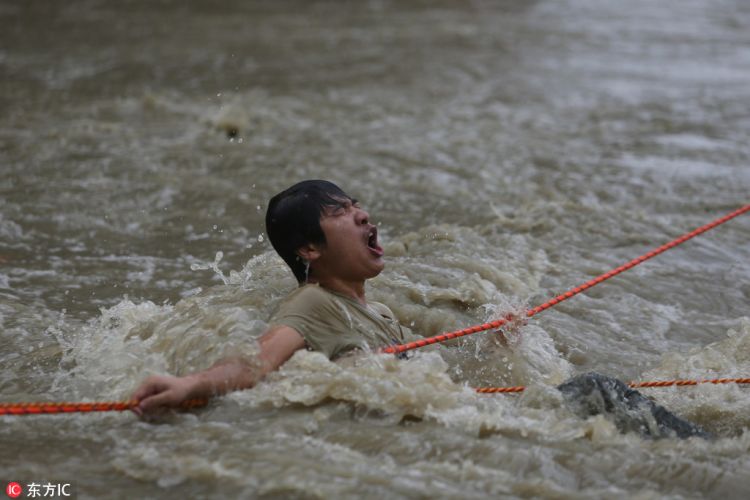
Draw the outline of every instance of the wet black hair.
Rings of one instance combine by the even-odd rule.
[[[320,226],[321,217],[327,207],[333,208],[342,206],[343,202],[352,199],[337,186],[329,181],[321,180],[307,180],[298,183],[272,197],[267,208],[265,220],[267,234],[274,249],[289,266],[300,284],[306,282],[306,265],[296,251],[308,244],[326,244],[325,236]]]

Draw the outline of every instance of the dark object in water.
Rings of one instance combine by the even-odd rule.
[[[557,387],[563,394],[569,408],[582,418],[602,414],[614,423],[621,432],[636,431],[644,437],[654,438],[675,437],[684,438],[696,436],[704,438],[713,438],[710,434],[698,426],[677,416],[617,379],[592,372],[579,375]]]

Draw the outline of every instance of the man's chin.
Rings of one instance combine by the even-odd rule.
[[[377,276],[384,270],[385,266],[385,262],[381,259],[379,259],[379,265],[373,267],[372,275],[367,279],[369,279],[373,278]]]

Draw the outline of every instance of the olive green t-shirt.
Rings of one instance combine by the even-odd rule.
[[[369,302],[366,307],[351,298],[330,291],[316,284],[307,284],[295,290],[283,300],[278,309],[271,319],[271,325],[284,325],[292,328],[303,337],[309,349],[324,353],[330,359],[334,359],[354,349],[373,350],[395,344],[399,344],[419,339],[409,329],[400,325],[388,307],[376,302]]]

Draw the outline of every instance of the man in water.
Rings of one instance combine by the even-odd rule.
[[[300,182],[270,199],[266,215],[266,232],[275,250],[290,267],[300,286],[283,301],[271,321],[271,327],[260,337],[258,360],[250,360],[239,357],[222,359],[207,370],[182,377],[152,376],[145,380],[132,396],[140,403],[133,409],[139,416],[167,407],[175,407],[188,400],[209,397],[252,387],[268,373],[278,368],[298,350],[305,348],[322,352],[332,359],[357,349],[376,349],[417,339],[407,328],[401,326],[386,305],[366,301],[365,282],[379,274],[384,269],[383,250],[378,243],[377,230],[357,201],[328,181],[313,180]],[[671,414],[619,381],[596,374],[588,374],[574,379],[560,386],[572,409],[582,415],[605,413],[614,417],[615,422],[622,430],[638,430],[644,435],[658,436],[675,434],[679,436],[702,435],[703,431]]]
[[[290,267],[300,286],[285,299],[272,319],[270,328],[260,338],[258,359],[229,358],[221,360],[207,370],[182,377],[150,376],[132,395],[139,403],[134,411],[140,415],[164,407],[174,407],[187,400],[223,394],[229,391],[251,388],[268,373],[278,368],[298,350],[305,348],[323,352],[332,360],[354,349],[372,349],[418,339],[399,324],[386,305],[366,302],[365,281],[379,274],[384,269],[383,250],[378,243],[377,230],[357,201],[330,182],[313,180],[300,182],[270,199],[266,215],[266,232],[274,248]]]

